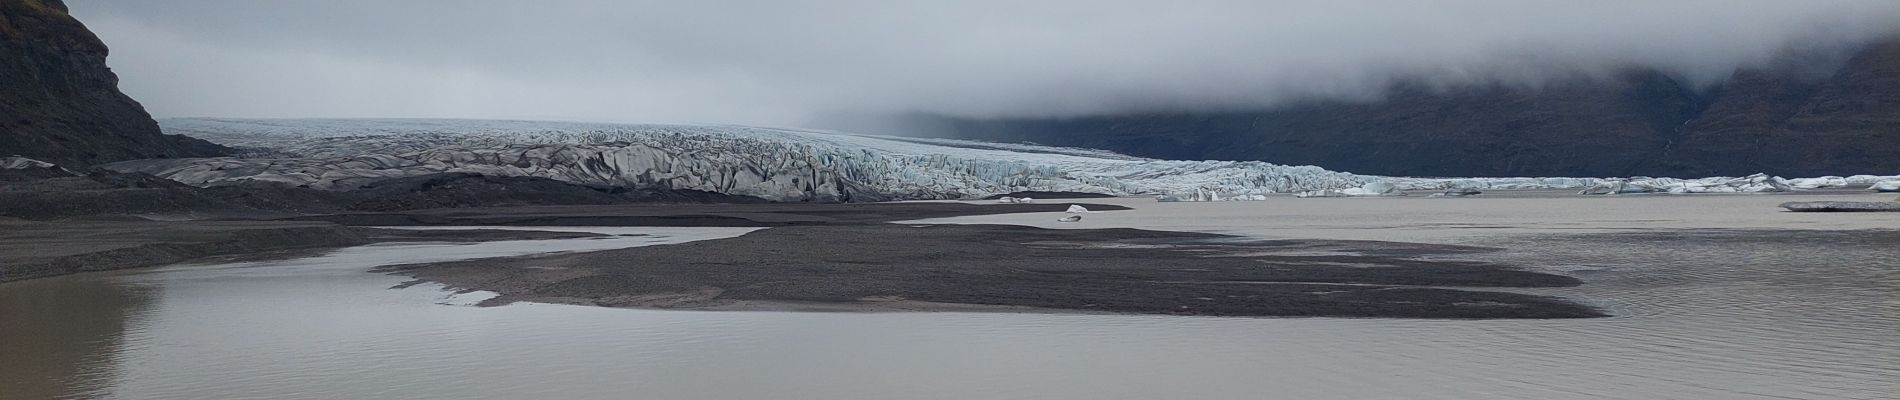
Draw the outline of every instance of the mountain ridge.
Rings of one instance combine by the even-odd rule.
[[[1242,160],[1314,166],[1363,174],[1403,176],[1737,176],[1760,172],[1789,176],[1841,175],[1900,172],[1900,160],[1891,149],[1900,149],[1900,42],[1899,38],[1873,44],[1844,59],[1832,74],[1797,70],[1823,61],[1810,59],[1788,60],[1789,66],[1737,70],[1729,79],[1711,88],[1699,88],[1652,69],[1627,69],[1609,79],[1554,82],[1538,89],[1495,85],[1439,88],[1417,82],[1394,84],[1381,102],[1313,100],[1248,111],[1120,114],[1062,118],[977,119],[924,114],[824,124],[828,128],[937,137],[1094,148],[1145,157],[1192,160]]]
[[[61,0],[0,0],[0,53],[8,56],[0,59],[0,156],[23,156],[67,166],[80,166],[131,159],[154,158],[204,157],[226,154],[228,149],[202,140],[176,135],[165,135],[140,104],[118,90],[118,77],[106,65],[108,50],[102,41],[69,13]]]

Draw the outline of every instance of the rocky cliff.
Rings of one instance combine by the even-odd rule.
[[[1115,115],[1076,118],[980,120],[914,114],[876,124],[832,127],[894,133],[902,131],[931,136],[1108,149],[1138,156],[1172,159],[1257,160],[1294,165],[1306,164],[1363,174],[1422,176],[1737,176],[1760,172],[1789,176],[1839,175],[1900,172],[1900,66],[1900,39],[1867,46],[1834,69],[1813,72],[1814,65],[1835,63],[1796,58],[1783,63],[1794,66],[1741,70],[1715,88],[1694,87],[1657,71],[1633,69],[1607,80],[1562,82],[1535,89],[1497,86],[1435,90],[1422,85],[1396,84],[1382,101],[1371,103],[1310,101],[1268,110],[1214,113]]]
[[[227,149],[204,141],[176,135],[165,135],[141,105],[118,90],[118,78],[106,65],[107,47],[79,21],[69,15],[61,0],[0,0],[0,69],[0,156],[19,155],[69,166],[78,166],[129,159],[218,156]]]

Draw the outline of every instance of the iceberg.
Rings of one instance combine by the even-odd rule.
[[[1059,222],[1079,222],[1083,217],[1079,215],[1072,215],[1070,216],[1064,217],[1057,220]]]
[[[1887,181],[1881,181],[1870,184],[1868,189],[1878,192],[1900,192],[1900,180],[1889,180]]]
[[[1080,205],[1076,205],[1072,204],[1067,208],[1066,213],[1078,214],[1085,213],[1091,213],[1093,212]]]

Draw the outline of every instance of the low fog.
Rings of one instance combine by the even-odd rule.
[[[1137,111],[1247,108],[1304,98],[1373,99],[1394,79],[1418,79],[1442,85],[1489,83],[1532,86],[1554,80],[1599,78],[1621,68],[1652,66],[1698,86],[1717,83],[1739,67],[1760,66],[1786,53],[1822,54],[1895,34],[1900,25],[1900,0],[1448,1],[1038,1],[423,1],[216,1],[68,0],[73,12],[113,49],[109,62],[122,79],[122,88],[159,117],[448,117],[800,125],[821,114],[916,111],[974,117],[1066,116]]]

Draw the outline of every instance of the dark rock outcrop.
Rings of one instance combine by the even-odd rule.
[[[130,174],[98,170],[83,175],[54,177],[42,179],[0,182],[0,216],[41,220],[96,215],[131,214],[219,214],[257,212],[260,208],[245,204],[266,197],[296,196],[300,191],[259,191],[207,190],[144,174]],[[320,201],[309,210],[287,208],[283,211],[322,211],[334,207],[324,207]]]
[[[1171,159],[1258,160],[1291,165],[1311,165],[1363,174],[1421,176],[1739,176],[1761,172],[1791,177],[1900,172],[1900,94],[1900,38],[1872,45],[1837,63],[1793,59],[1781,66],[1736,71],[1731,78],[1714,88],[1697,88],[1655,70],[1629,70],[1609,80],[1580,80],[1533,89],[1499,86],[1437,90],[1421,84],[1397,84],[1380,102],[1311,101],[1260,111],[1092,116],[1072,118],[983,120],[912,114],[881,121],[844,121],[831,127],[853,130],[1106,149],[1138,156]],[[1816,73],[1816,65],[1840,66]]]
[[[0,0],[0,99],[0,156],[20,155],[72,167],[128,159],[218,156],[229,150],[221,146],[185,136],[162,134],[157,124],[139,103],[117,90],[118,78],[106,65],[107,47],[80,22],[70,15],[61,0]]]

